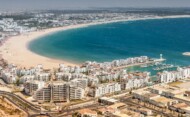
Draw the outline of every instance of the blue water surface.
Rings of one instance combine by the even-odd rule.
[[[101,62],[114,60],[115,59],[121,59],[130,57],[146,55],[146,56],[158,58],[162,52],[164,58],[166,58],[168,63],[179,65],[190,65],[190,57],[181,55],[183,54],[181,53],[190,51],[190,18],[178,18],[174,19],[161,19],[147,20],[124,22],[114,23],[97,25],[86,27],[57,32],[52,34],[41,37],[38,39],[31,42],[28,47],[30,50],[36,53],[47,57],[65,60],[76,63],[82,63],[88,60]]]

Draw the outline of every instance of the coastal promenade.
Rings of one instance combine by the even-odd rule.
[[[112,68],[116,70],[119,69],[123,69],[124,68],[137,66],[149,64],[153,64],[158,62],[162,62],[166,60],[167,59],[153,59],[155,60],[150,60],[146,62],[140,63],[138,63],[127,65],[116,67]]]

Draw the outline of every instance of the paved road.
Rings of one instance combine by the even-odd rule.
[[[129,105],[137,106],[141,106],[148,109],[152,110],[157,113],[163,115],[167,117],[176,117],[174,115],[166,113],[163,112],[149,107],[140,105],[141,104],[134,103],[132,100],[131,102],[132,96],[128,96],[127,98],[120,98],[120,101]]]
[[[3,98],[5,98],[9,101],[15,105],[27,114],[27,116],[31,116],[30,115],[27,110],[21,107],[16,103],[12,100],[6,97]]]
[[[95,104],[94,104],[86,106],[79,107],[72,109],[70,109],[62,111],[63,114],[59,114],[58,116],[55,117],[65,117],[69,115],[72,115],[74,111],[75,112],[77,110],[85,108],[95,108],[99,106],[99,104],[97,103]]]
[[[20,108],[21,108],[27,112],[29,113],[29,115],[33,114],[40,113],[41,109],[40,106],[35,105],[29,102],[17,95],[16,95],[13,93],[2,91],[0,91],[0,96],[4,96],[5,97],[13,102],[14,102],[14,104]]]

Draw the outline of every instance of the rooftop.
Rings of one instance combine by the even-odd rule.
[[[97,112],[95,111],[93,111],[89,109],[80,109],[82,110],[78,110],[77,112],[83,115],[86,114],[97,114]]]
[[[118,102],[118,100],[111,98],[105,97],[101,97],[100,100],[104,100],[115,103],[116,102]]]
[[[178,104],[174,104],[173,107],[178,108],[186,107],[190,106],[185,103],[176,103]]]
[[[117,108],[122,107],[127,105],[124,103],[122,103],[118,102],[120,103],[116,103],[114,104],[109,106],[109,107],[117,109]]]
[[[169,102],[173,101],[173,100],[162,96],[154,99],[151,99],[157,102],[166,103],[167,104]]]

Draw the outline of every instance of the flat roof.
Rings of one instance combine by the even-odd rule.
[[[176,103],[178,104],[174,104],[173,107],[177,108],[188,107],[186,106],[190,106],[185,103]]]
[[[158,94],[151,93],[148,93],[143,95],[144,97],[148,97],[149,98],[158,96]]]
[[[152,99],[152,100],[163,103],[167,103],[173,100],[162,96],[154,99]]]
[[[123,113],[114,113],[113,115],[121,117],[132,117],[128,115]]]
[[[80,113],[83,114],[97,114],[97,112],[90,109],[81,109],[77,111]]]
[[[186,107],[181,109],[183,109],[189,111],[190,111],[190,106]]]
[[[108,107],[114,108],[118,108],[123,106],[127,106],[126,105],[125,103],[118,102],[120,103],[116,103]]]
[[[105,100],[110,102],[114,102],[113,103],[118,101],[118,100],[111,98],[105,97],[101,97],[100,100]]]

